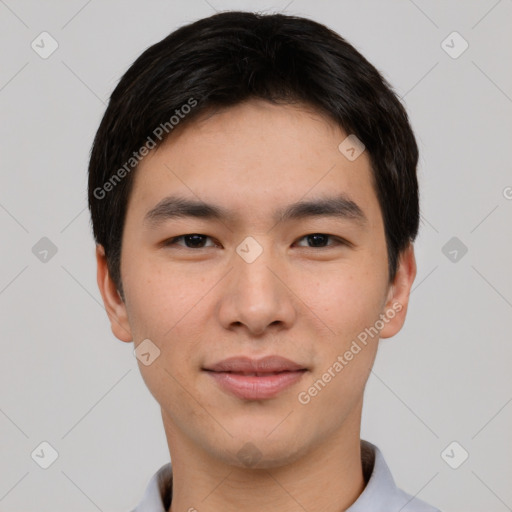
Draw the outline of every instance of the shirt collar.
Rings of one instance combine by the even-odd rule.
[[[440,512],[439,510],[416,498],[406,493],[397,487],[391,473],[379,448],[368,441],[361,440],[361,454],[364,476],[366,483],[365,488],[358,498],[345,512]],[[149,482],[142,499],[136,508],[131,512],[166,512],[165,504],[172,496],[172,467],[170,462],[161,467],[152,477]],[[168,500],[164,499],[168,492]]]

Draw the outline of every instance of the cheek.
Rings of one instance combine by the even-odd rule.
[[[299,400],[313,414],[323,415],[326,425],[339,425],[361,398],[376,355],[379,337],[374,327],[381,311],[383,296],[383,289],[371,274],[359,274],[355,270],[349,274],[343,273],[331,275],[325,280],[315,280],[314,286],[304,289],[303,299],[306,304],[315,304],[314,309],[317,316],[330,329],[321,329],[315,325],[315,365],[312,373],[301,389]]]
[[[183,408],[190,396],[185,390],[190,386],[191,373],[195,372],[191,363],[197,356],[197,345],[201,340],[201,332],[204,339],[204,321],[197,318],[202,297],[206,291],[203,286],[191,283],[191,278],[182,272],[173,272],[171,277],[153,265],[139,265],[131,271],[125,287],[128,317],[134,338],[134,350],[144,340],[149,339],[157,348],[158,355],[151,364],[147,365],[138,360],[139,369],[148,389],[159,404],[165,404],[171,409],[177,411]]]
[[[305,305],[309,307],[328,328],[329,336],[342,341],[355,336],[378,319],[386,293],[385,275],[379,278],[380,272],[374,272],[367,266],[362,266],[355,264],[343,263],[338,269],[326,268],[325,273],[319,276],[318,271],[311,280],[303,279],[298,290],[300,290],[300,297]]]
[[[143,257],[133,257],[134,264],[126,264],[126,272],[123,278],[124,288],[127,299],[127,308],[130,324],[135,333],[135,338],[154,338],[163,342],[163,338],[171,335],[173,327],[193,306],[199,300],[195,298],[195,287],[185,273],[177,271],[170,273],[163,268],[158,263]]]
[[[207,294],[208,290],[213,287],[219,278],[215,276],[205,276],[203,272],[192,273],[148,258],[139,258],[139,264],[127,268],[128,277],[125,288],[128,317],[136,345],[145,339],[149,339],[160,349],[160,356],[156,362],[177,377],[184,374],[193,361],[197,361],[199,352],[197,347],[205,337],[205,329],[209,330],[207,324],[211,319]],[[141,365],[141,371],[146,371],[145,367]]]
[[[379,341],[379,333],[375,326],[381,312],[385,294],[385,276],[379,280],[379,273],[373,273],[368,267],[353,266],[340,268],[335,272],[329,272],[323,280],[317,276],[310,286],[303,286],[301,298],[316,314],[313,321],[318,322],[314,329],[316,363],[308,385],[314,387],[310,392],[323,396],[314,402],[321,404],[331,403],[343,408],[358,399],[364,387],[374,361]]]

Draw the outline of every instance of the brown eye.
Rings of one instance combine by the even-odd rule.
[[[183,240],[185,248],[195,249],[209,247],[204,245],[205,239],[211,239],[206,235],[193,233],[174,237],[164,242],[163,246],[178,246],[183,247],[183,245],[176,242]]]
[[[312,234],[308,234],[298,240],[307,240],[308,243],[313,244],[308,247],[311,248],[321,248],[330,247],[334,244],[328,244],[328,240],[330,239],[334,240],[335,244],[333,245],[343,245],[345,242],[341,239],[332,235],[321,233],[314,233]]]

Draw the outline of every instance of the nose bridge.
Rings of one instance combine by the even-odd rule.
[[[275,266],[279,266],[276,261],[275,252],[271,245],[271,237],[257,236],[259,237],[248,236],[236,247],[235,270],[240,288],[244,295],[252,296],[255,298],[262,294],[267,301],[272,300],[273,296],[277,293],[275,289],[279,284],[274,275],[270,270]]]
[[[229,295],[223,309],[223,322],[229,324],[243,324],[253,332],[261,332],[269,325],[276,322],[289,323],[293,317],[293,306],[287,293],[286,288],[276,274],[282,266],[278,260],[278,256],[271,246],[272,237],[247,237],[237,246],[233,261],[233,269],[230,276],[232,284]]]

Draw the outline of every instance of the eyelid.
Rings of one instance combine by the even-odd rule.
[[[298,238],[297,240],[300,241],[310,236],[315,235],[323,235],[329,237],[329,239],[336,243],[328,245],[325,247],[314,247],[300,246],[306,249],[311,249],[324,250],[329,248],[338,246],[343,245],[352,246],[352,244],[346,240],[339,236],[327,233],[319,232],[312,232],[314,233],[309,233]]]
[[[324,247],[314,247],[300,246],[303,248],[313,250],[325,250],[330,248],[345,245],[353,248],[353,244],[347,240],[339,236],[322,232],[311,232],[313,233],[308,233],[296,239],[296,241],[300,241],[312,235],[323,235],[336,242],[335,244],[328,245]],[[172,237],[163,241],[160,245],[164,247],[175,246],[185,249],[196,250],[205,249],[213,246],[206,247],[192,248],[177,244],[177,240],[183,239],[187,236],[195,235],[216,241],[213,237],[199,233],[187,233],[179,236]]]
[[[169,238],[163,241],[159,245],[165,247],[172,246],[176,246],[185,249],[195,250],[204,249],[212,246],[205,247],[201,247],[197,249],[187,247],[184,245],[178,245],[177,240],[183,239],[188,236],[195,235],[207,238],[212,240],[216,240],[214,238],[208,235],[205,235],[201,233],[187,233],[185,234]]]

